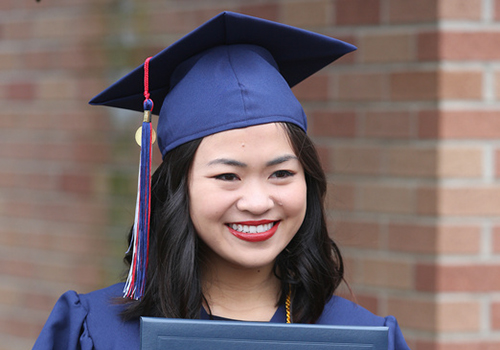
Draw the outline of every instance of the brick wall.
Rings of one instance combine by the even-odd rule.
[[[344,248],[351,283],[359,302],[380,314],[393,314],[397,316],[412,349],[491,349],[500,347],[498,339],[499,262],[496,250],[500,202],[497,165],[500,130],[497,86],[498,54],[495,43],[500,33],[497,19],[500,3],[489,1],[340,1],[332,2],[336,25],[329,33],[339,32],[353,38],[359,49],[352,61],[328,70],[330,98],[324,105],[307,101],[312,127],[331,175],[330,214],[335,236]]]
[[[499,348],[500,328],[500,144],[499,91],[500,73],[497,44],[500,33],[500,0],[246,0],[236,1],[116,0],[29,0],[0,2],[0,189],[0,321],[1,349],[25,349],[31,346],[58,296],[69,288],[84,292],[118,281],[122,268],[120,259],[125,248],[124,237],[132,219],[138,150],[131,138],[142,117],[136,114],[90,107],[85,103],[110,82],[222,10],[232,10],[314,30],[354,43],[360,49],[293,89],[309,115],[310,131],[318,147],[330,180],[328,207],[331,228],[345,255],[349,282],[359,303],[379,314],[396,315],[413,350],[488,349]]]
[[[123,249],[125,227],[131,222],[127,211],[133,211],[133,203],[128,206],[120,205],[120,198],[132,196],[133,188],[118,189],[114,187],[120,178],[131,177],[128,162],[119,163],[120,131],[105,111],[88,107],[87,100],[104,86],[111,70],[106,63],[105,34],[108,24],[101,14],[106,12],[105,6],[98,1],[26,1],[0,1],[0,4],[0,182],[0,349],[30,349],[58,296],[66,289],[89,291],[118,280],[121,272],[120,256]],[[125,217],[122,223],[114,225],[120,215]]]

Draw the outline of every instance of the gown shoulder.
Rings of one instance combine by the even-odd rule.
[[[123,321],[120,316],[124,306],[118,302],[123,288],[122,282],[87,294],[79,294],[74,291],[68,291],[61,296],[54,307],[33,348],[35,350],[67,350],[116,349],[139,348],[139,321]]]
[[[409,350],[401,330],[395,317],[391,316],[381,317],[376,315],[359,305],[353,302],[338,296],[333,296],[326,305],[322,314],[316,323],[319,324],[325,324],[345,326],[384,326],[389,328],[389,345],[388,350]]]

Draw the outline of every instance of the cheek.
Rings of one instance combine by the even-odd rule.
[[[302,221],[305,215],[307,204],[307,190],[306,186],[304,181],[304,183],[299,184],[285,193],[283,195],[280,200],[285,210],[289,216],[295,216]]]
[[[196,223],[219,220],[227,210],[230,200],[219,191],[214,190],[208,185],[194,186],[189,190],[190,201],[190,216],[196,227]]]

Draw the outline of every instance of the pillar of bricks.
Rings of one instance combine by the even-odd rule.
[[[419,350],[470,349],[499,349],[500,292],[499,235],[500,200],[498,139],[500,135],[498,50],[500,1],[427,0],[423,1],[339,0],[331,3],[333,16],[328,33],[339,33],[353,39],[359,49],[355,56],[325,72],[328,97],[324,103],[307,101],[313,132],[327,162],[331,183],[329,206],[334,235],[344,249],[350,283],[360,303],[377,313],[397,316],[411,348]],[[306,97],[314,94],[306,88]]]
[[[72,289],[87,292],[119,280],[121,271],[120,257],[125,248],[125,227],[131,223],[126,210],[133,211],[133,201],[128,209],[117,204],[122,196],[133,198],[133,189],[117,189],[121,177],[130,176],[118,157],[120,129],[105,111],[89,107],[86,102],[105,85],[110,72],[104,50],[108,24],[105,12],[111,10],[112,1],[101,1],[27,0],[27,1],[0,1],[0,151],[0,349],[11,350],[31,348],[57,298],[64,290]],[[118,215],[126,216],[118,237],[115,221]]]
[[[356,301],[379,315],[395,314],[412,350],[500,349],[500,142],[500,62],[500,0],[254,0],[228,1],[197,0],[185,1],[163,0],[27,0],[0,2],[0,195],[0,349],[30,349],[58,296],[69,289],[85,292],[119,281],[127,227],[132,221],[138,154],[132,136],[143,117],[134,114],[87,106],[86,102],[108,84],[222,10],[241,12],[317,31],[355,44],[359,49],[293,89],[309,116],[309,131],[318,146],[329,180],[328,212],[331,231],[345,255],[348,281]]]

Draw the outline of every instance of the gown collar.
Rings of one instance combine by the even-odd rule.
[[[280,305],[273,316],[272,317],[269,322],[272,323],[286,323],[286,320],[285,309],[284,305]],[[210,319],[214,320],[225,321],[241,321],[212,315],[212,317],[208,314],[206,310],[202,307],[200,313],[200,319],[205,320],[210,320]]]

